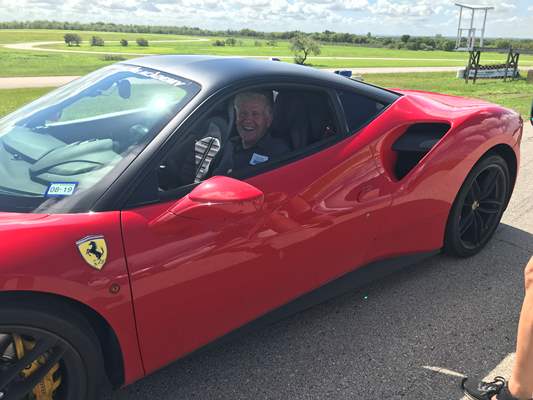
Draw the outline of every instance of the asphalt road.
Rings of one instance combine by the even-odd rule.
[[[346,294],[228,343],[220,345],[177,362],[119,391],[105,395],[104,400],[177,399],[356,399],[360,400],[389,399],[417,399],[460,400],[461,396],[458,386],[461,374],[485,376],[491,374],[509,375],[514,349],[517,323],[523,294],[523,268],[533,252],[533,188],[530,181],[533,171],[533,129],[528,125],[523,139],[521,170],[513,197],[495,237],[481,253],[469,259],[456,259],[441,255],[426,260],[359,290]]]

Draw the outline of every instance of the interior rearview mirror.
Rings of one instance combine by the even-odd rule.
[[[130,98],[131,94],[131,83],[126,79],[122,79],[117,83],[119,96],[124,99],[126,99]]]

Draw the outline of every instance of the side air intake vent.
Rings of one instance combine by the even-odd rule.
[[[403,135],[398,138],[392,145],[392,150],[397,152],[398,156],[395,168],[395,175],[399,181],[412,170],[420,161],[435,145],[446,133],[450,129],[450,125],[445,123],[418,123],[410,126]]]

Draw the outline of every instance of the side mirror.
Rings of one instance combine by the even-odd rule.
[[[172,214],[198,219],[231,214],[235,216],[251,214],[258,211],[262,208],[264,201],[264,195],[262,191],[247,183],[231,178],[223,176],[215,176],[203,182],[194,189],[184,198],[169,210]]]
[[[208,223],[223,222],[230,218],[239,218],[240,216],[251,215],[261,210],[264,202],[264,195],[262,191],[247,183],[231,178],[223,176],[215,176],[201,183],[187,195],[181,199],[162,215],[155,219],[149,224],[152,226],[160,226],[163,230],[163,226],[179,217],[195,220],[202,220]]]

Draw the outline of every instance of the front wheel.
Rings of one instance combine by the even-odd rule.
[[[95,400],[101,382],[103,366],[100,346],[91,326],[73,310],[62,304],[54,302],[47,302],[46,307],[33,304],[27,301],[7,300],[0,305],[0,400]]]
[[[460,257],[469,257],[480,251],[490,239],[498,226],[510,196],[510,176],[508,167],[504,159],[497,155],[491,155],[479,161],[469,173],[454,202],[447,223],[444,245],[445,252]]]

